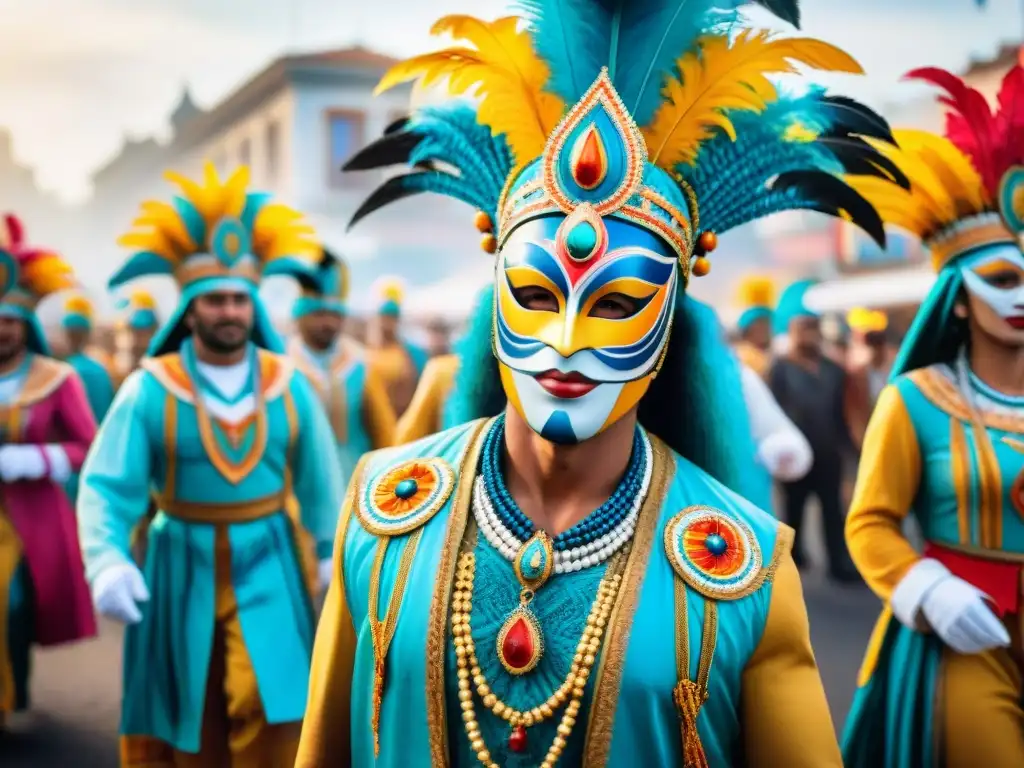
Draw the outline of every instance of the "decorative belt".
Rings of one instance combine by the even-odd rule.
[[[1024,571],[1024,556],[1016,553],[931,542],[927,542],[923,555],[939,561],[954,575],[966,581],[982,591],[993,600],[999,616],[1020,613],[1022,575]]]
[[[214,524],[223,523],[244,523],[264,518],[279,512],[286,508],[284,495],[276,493],[268,496],[243,502],[229,503],[209,503],[180,501],[157,495],[156,500],[159,509],[169,516],[190,523]]]

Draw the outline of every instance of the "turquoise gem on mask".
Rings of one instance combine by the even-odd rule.
[[[598,243],[598,234],[593,225],[583,220],[575,226],[568,234],[566,241],[566,247],[571,258],[577,261],[584,261],[592,255]]]
[[[418,483],[413,479],[405,479],[398,483],[394,492],[397,497],[404,500],[408,499],[415,495],[418,490]]]

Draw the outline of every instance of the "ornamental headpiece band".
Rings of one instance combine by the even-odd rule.
[[[385,136],[350,160],[345,169],[358,170],[408,162],[416,171],[390,179],[362,205],[352,223],[393,200],[427,190],[458,198],[480,209],[486,250],[494,251],[523,222],[555,212],[569,216],[560,234],[579,264],[601,255],[604,237],[600,218],[613,217],[644,227],[665,241],[678,257],[685,280],[710,268],[705,257],[720,234],[750,220],[788,209],[811,209],[853,220],[879,242],[885,238],[876,212],[839,177],[857,172],[904,184],[903,175],[860,137],[892,141],[886,122],[861,104],[816,90],[799,98],[782,97],[768,75],[795,72],[794,63],[829,71],[861,73],[855,60],[827,43],[805,38],[770,39],[768,33],[743,30],[729,39],[740,23],[735,11],[717,10],[723,3],[644,0],[629,3],[598,0],[582,3],[589,12],[586,19],[572,12],[579,7],[552,0],[519,2],[529,23],[524,30],[516,16],[488,22],[465,16],[447,16],[434,25],[433,34],[449,33],[467,43],[400,63],[382,79],[378,92],[412,78],[425,87],[445,77],[452,94],[476,94],[479,104],[427,108],[390,127]],[[797,22],[796,3],[762,2],[787,20]]]
[[[997,99],[998,107],[994,114],[984,96],[953,74],[937,68],[924,68],[911,71],[907,77],[932,83],[947,92],[940,100],[947,108],[945,137],[918,130],[896,130],[899,148],[881,145],[877,148],[902,169],[912,184],[905,190],[867,178],[849,179],[849,183],[875,205],[885,221],[917,235],[930,250],[937,271],[960,257],[987,246],[1024,244],[1024,67],[1017,65],[1005,75]]]

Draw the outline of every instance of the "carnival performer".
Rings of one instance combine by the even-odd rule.
[[[982,95],[948,72],[928,67],[909,75],[940,87],[948,110],[945,136],[910,130],[895,132],[901,149],[879,147],[911,180],[910,192],[881,188],[860,179],[851,181],[892,224],[919,236],[929,250],[939,277],[914,320],[894,363],[891,382],[881,393],[865,437],[858,480],[845,531],[850,550],[867,583],[886,603],[869,645],[844,738],[846,765],[852,768],[898,768],[1024,765],[1024,709],[1021,587],[1024,558],[1024,242],[1024,71],[1018,64],[1003,79],[995,115]],[[920,555],[903,536],[901,522],[910,513],[917,518],[927,543]]]
[[[769,371],[768,382],[775,400],[810,444],[814,462],[807,473],[782,484],[786,521],[797,531],[793,557],[802,568],[804,561],[804,523],[807,504],[813,495],[819,501],[830,576],[837,582],[850,582],[858,579],[846,550],[843,534],[844,523],[842,485],[844,464],[853,449],[848,426],[845,420],[844,399],[847,387],[845,370],[824,354],[820,315],[805,304],[806,296],[816,282],[803,279],[788,286],[781,295],[774,316],[775,331],[787,336],[786,352],[776,356]]]
[[[342,259],[324,249],[323,256],[314,276],[298,275],[303,291],[293,306],[293,314],[300,336],[292,340],[289,351],[292,358],[312,383],[326,410],[338,446],[341,479],[348,482],[360,457],[369,451],[391,446],[395,443],[396,420],[383,382],[375,369],[368,365],[364,351],[343,333],[346,316],[349,285],[348,268]]]
[[[101,422],[112,401],[114,391],[112,378],[101,351],[90,346],[93,323],[93,305],[84,295],[76,294],[65,300],[62,324],[67,352],[65,360],[73,369],[83,384],[90,408],[97,424]],[[77,498],[78,474],[74,472],[66,484],[65,489],[73,506]]]
[[[840,766],[840,757],[810,642],[798,574],[789,553],[792,532],[727,488],[741,485],[754,454],[737,365],[713,311],[686,296],[689,278],[708,272],[716,235],[772,211],[803,207],[848,216],[884,240],[878,215],[838,176],[852,159],[841,141],[819,141],[806,135],[811,125],[833,138],[861,134],[890,139],[885,121],[853,101],[815,91],[798,98],[783,98],[765,76],[802,61],[827,70],[860,71],[855,62],[831,45],[800,38],[779,40],[737,27],[710,3],[646,2],[625,4],[530,2],[526,19],[447,17],[433,27],[467,43],[396,65],[380,88],[414,78],[424,87],[451,74],[450,88],[479,98],[424,107],[349,162],[350,169],[378,168],[404,159],[412,171],[391,177],[355,214],[356,221],[392,200],[429,190],[478,206],[485,250],[496,254],[494,303],[482,306],[474,327],[487,329],[463,347],[456,384],[463,425],[410,445],[376,452],[362,462],[343,509],[332,582],[315,645],[310,701],[297,766],[546,766],[556,765]],[[851,140],[861,170],[883,172],[880,153]]]
[[[847,375],[847,388],[845,396],[846,419],[855,446],[859,452],[872,411],[883,388],[888,382],[893,362],[887,337],[888,317],[884,311],[857,308],[847,313],[847,324],[862,347],[866,357],[852,365]]]
[[[420,346],[403,338],[400,332],[402,308],[404,292],[400,282],[394,277],[381,277],[371,290],[377,300],[376,315],[369,330],[367,348],[368,358],[372,367],[379,372],[386,386],[392,409],[397,416],[401,416],[409,405],[428,358],[427,352]]]
[[[138,368],[160,326],[155,298],[149,291],[134,288],[128,297],[118,302],[118,308],[121,312],[118,329],[114,376],[116,385],[120,386],[130,374]]]
[[[744,309],[737,322],[738,339],[733,346],[741,362],[763,378],[767,378],[771,362],[772,320],[774,297],[774,284],[770,279],[753,275],[741,281],[740,290],[741,301]]]
[[[93,637],[96,633],[96,623],[84,574],[73,509],[62,487],[82,463],[97,428],[83,387],[70,365],[53,359],[34,308],[42,298],[74,286],[71,267],[53,251],[28,244],[20,219],[8,214],[0,223],[0,272],[3,276],[3,297],[0,301],[0,727],[9,714],[29,706],[30,645],[52,646]]]
[[[261,276],[314,269],[321,251],[298,213],[262,193],[247,191],[248,173],[243,167],[222,182],[211,164],[200,182],[167,174],[182,189],[172,202],[147,201],[131,232],[119,241],[136,251],[110,280],[112,289],[143,275],[172,274],[181,287],[180,304],[152,340],[149,355],[120,388],[83,470],[78,505],[83,552],[94,601],[100,613],[126,624],[121,727],[123,766],[287,766],[293,763],[304,709],[314,626],[312,593],[317,574],[330,577],[329,558],[341,497],[332,435],[315,392],[286,356],[257,293]],[[129,555],[129,534],[146,511],[152,488],[160,510],[150,526],[144,576]]]

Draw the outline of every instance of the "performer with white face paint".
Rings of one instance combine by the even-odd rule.
[[[891,178],[890,163],[854,134],[892,140],[886,122],[854,101],[814,91],[798,98],[778,94],[767,75],[800,62],[827,70],[860,71],[851,58],[823,42],[753,33],[721,2],[665,0],[535,0],[517,3],[526,18],[446,17],[433,28],[461,40],[451,48],[395,65],[381,87],[412,79],[427,87],[438,77],[472,100],[423,107],[349,162],[351,170],[407,164],[411,172],[391,174],[354,215],[356,220],[395,200],[429,190],[476,206],[484,250],[496,254],[494,300],[480,308],[460,349],[452,404],[457,427],[410,444],[372,453],[357,467],[336,540],[335,571],[318,631],[298,768],[470,766],[643,766],[832,768],[841,762],[809,637],[789,529],[741,498],[756,461],[738,368],[714,312],[685,293],[690,279],[707,273],[718,234],[772,212],[803,207],[850,218],[884,241],[877,212],[839,178],[847,165]],[[793,22],[795,2],[762,2]]]
[[[918,313],[895,362],[889,386],[882,391],[865,435],[858,481],[846,528],[849,550],[866,581],[887,603],[870,644],[844,739],[845,764],[851,768],[898,768],[1024,765],[1024,594],[1024,175],[1024,67],[1015,66],[1004,79],[994,116],[982,95],[945,71],[927,68],[910,74],[946,90],[947,138],[917,131],[896,131],[900,150],[881,148],[911,179],[909,193],[865,180],[851,180],[890,223],[919,235],[930,250],[939,278]],[[927,540],[922,556],[903,537],[901,521],[912,512]]]

